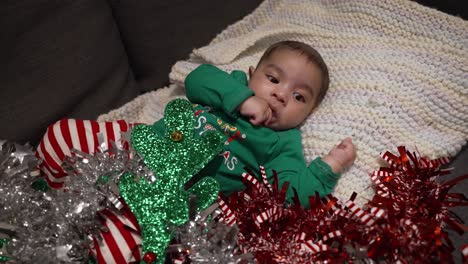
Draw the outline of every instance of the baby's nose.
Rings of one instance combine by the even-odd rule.
[[[285,104],[287,101],[287,97],[285,92],[280,90],[281,89],[278,89],[273,92],[273,96],[276,100],[282,104]]]

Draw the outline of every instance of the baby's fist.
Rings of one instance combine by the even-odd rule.
[[[356,149],[350,137],[344,139],[341,143],[333,147],[328,154],[321,159],[325,162],[330,166],[335,173],[339,173],[345,168],[351,165],[354,161],[356,157]]]
[[[266,100],[260,97],[256,96],[251,96],[244,101],[239,107],[239,111],[241,115],[248,118],[250,123],[256,126],[264,125],[268,124],[269,120],[270,120],[272,115],[272,111],[269,106]]]

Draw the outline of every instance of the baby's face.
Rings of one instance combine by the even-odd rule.
[[[249,70],[250,77],[249,84],[249,88],[253,90],[256,96],[260,97],[266,100],[272,111],[272,117],[267,127],[276,130],[284,130],[296,127],[302,123],[309,115],[316,105],[316,99],[321,88],[322,77],[320,69],[303,55],[295,51],[286,49],[282,49],[274,52],[269,58],[265,60],[255,69],[252,66]]]

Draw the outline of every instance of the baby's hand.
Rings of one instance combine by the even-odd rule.
[[[330,166],[335,173],[339,173],[345,168],[351,165],[354,161],[356,157],[356,151],[355,146],[352,142],[352,139],[349,137],[344,139],[341,143],[333,147],[328,154],[321,159],[325,162]]]
[[[270,120],[272,115],[272,111],[268,104],[266,100],[256,96],[252,96],[247,99],[240,105],[239,110],[241,115],[249,118],[249,122],[255,126],[268,124],[269,120]]]

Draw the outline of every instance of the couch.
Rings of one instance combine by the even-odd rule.
[[[52,1],[48,0],[7,0],[0,3],[0,87],[0,97],[3,101],[0,105],[0,122],[4,124],[0,130],[0,138],[22,143],[29,142],[35,146],[48,125],[64,117],[95,119],[98,115],[120,106],[142,93],[168,85],[168,74],[173,63],[187,57],[193,48],[205,45],[227,26],[251,12],[262,1],[258,0],[248,1],[217,1],[213,0],[189,1],[71,0]]]

